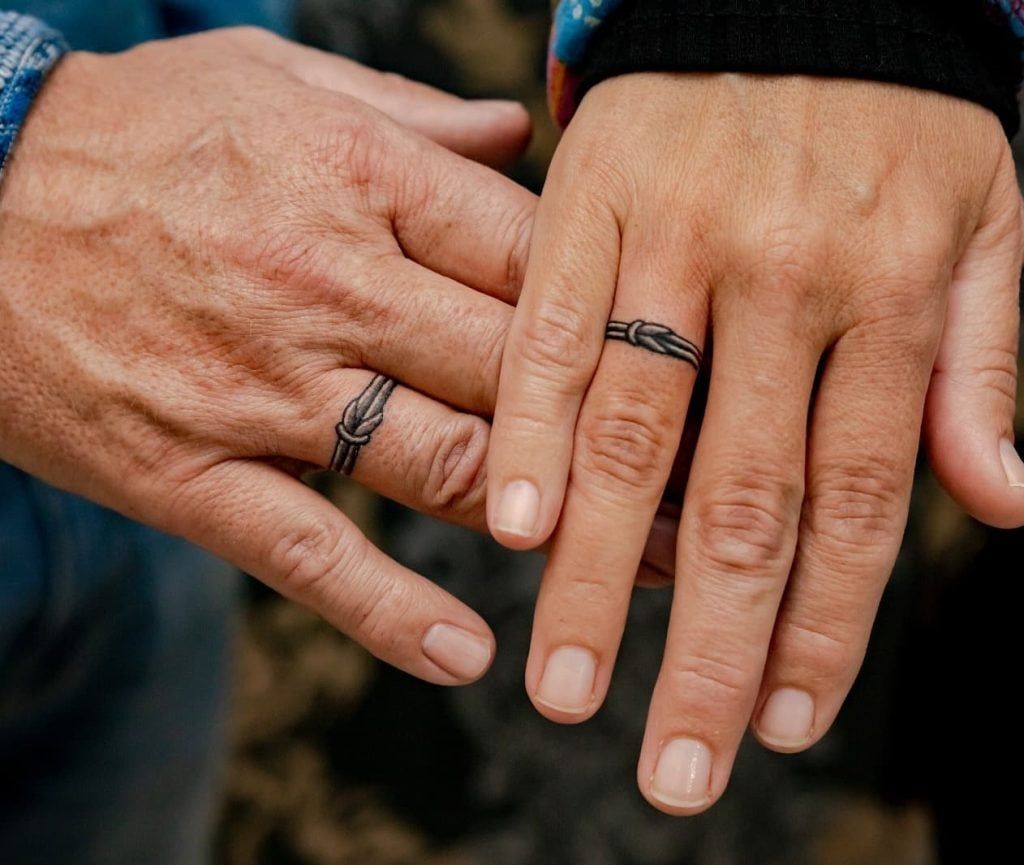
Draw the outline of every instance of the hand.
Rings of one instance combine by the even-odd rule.
[[[317,611],[386,660],[430,681],[453,684],[478,677],[490,661],[494,641],[484,621],[440,589],[385,558],[333,506],[300,483],[294,475],[330,463],[343,410],[380,374],[403,382],[387,401],[384,422],[358,452],[352,475],[370,488],[431,513],[481,528],[487,422],[449,406],[489,413],[533,216],[534,197],[498,174],[440,148],[348,94],[372,101],[402,120],[470,156],[499,162],[525,145],[530,127],[522,108],[469,103],[246,29],[156,43],[116,56],[69,55],[52,75],[33,110],[5,174],[0,221],[0,457],[42,478],[207,547]]]
[[[701,352],[710,372],[708,399],[686,491],[677,544],[677,586],[663,666],[652,700],[637,775],[642,792],[657,807],[675,815],[699,812],[722,795],[746,724],[772,749],[795,752],[817,741],[831,725],[856,674],[903,533],[922,419],[940,480],[974,515],[997,526],[1024,524],[1024,468],[1012,447],[1021,239],[1020,203],[1010,153],[996,119],[977,106],[946,96],[884,84],[792,77],[645,74],[606,80],[586,96],[555,157],[537,216],[528,271],[505,353],[489,459],[488,522],[496,538],[515,548],[532,547],[555,533],[538,603],[526,682],[538,710],[557,722],[583,721],[599,707],[609,685],[637,564],[676,455]]]

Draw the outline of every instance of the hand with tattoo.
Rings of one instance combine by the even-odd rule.
[[[493,654],[493,635],[477,615],[432,584],[385,558],[340,512],[295,477],[307,469],[328,467],[342,433],[346,454],[335,467],[384,495],[453,521],[483,529],[484,458],[493,403],[501,349],[518,292],[535,204],[535,197],[492,170],[438,145],[493,164],[515,156],[529,138],[529,119],[521,106],[467,102],[256,31],[239,29],[150,44],[118,56],[68,55],[43,88],[5,173],[0,212],[0,457],[50,482],[207,547],[320,613],[387,661],[433,682],[456,685],[482,675]]]
[[[831,725],[860,666],[876,609],[901,543],[922,425],[936,475],[972,515],[996,527],[1024,525],[1024,467],[1013,446],[1022,209],[1009,148],[996,118],[967,101],[893,85],[790,76],[634,74],[606,80],[587,93],[558,150],[538,212],[525,284],[505,350],[489,460],[488,515],[493,534],[510,547],[527,549],[554,537],[537,607],[526,684],[538,711],[557,722],[580,722],[597,711],[609,686],[635,574],[674,465],[701,360],[707,365],[707,400],[688,477],[676,544],[675,597],[663,665],[652,699],[637,775],[641,791],[655,807],[673,814],[697,813],[721,797],[746,726],[770,749],[796,752],[818,741]]]

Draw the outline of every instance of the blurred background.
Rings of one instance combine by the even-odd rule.
[[[326,490],[396,559],[441,583],[483,614],[497,634],[500,655],[485,681],[458,691],[426,686],[381,665],[309,614],[251,583],[240,639],[233,714],[233,746],[216,856],[223,865],[723,865],[921,865],[1002,861],[982,852],[1015,835],[1014,793],[994,794],[1016,778],[1020,739],[1011,730],[1019,650],[1011,641],[1020,629],[1016,602],[1024,557],[1024,532],[992,532],[967,519],[921,467],[905,547],[881,610],[864,670],[834,730],[809,754],[779,757],[748,741],[722,803],[700,818],[680,820],[657,814],[635,790],[635,768],[650,690],[660,661],[670,593],[638,590],[609,701],[595,719],[579,727],[560,728],[538,717],[523,694],[523,669],[540,563],[535,557],[509,554],[484,538],[427,520],[331,479]],[[531,109],[538,130],[527,158],[512,173],[538,191],[557,138],[544,106],[543,59],[549,17],[549,0],[302,0],[301,35],[306,42],[467,95],[519,98]]]

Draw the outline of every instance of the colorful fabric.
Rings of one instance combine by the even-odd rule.
[[[1024,45],[1024,0],[987,0],[988,3],[993,6],[1006,17],[1015,35],[1022,41],[1022,45]]]
[[[0,176],[30,106],[47,72],[67,49],[61,35],[33,17],[0,11]]]
[[[573,76],[573,68],[582,61],[592,35],[604,20],[618,8],[624,0],[561,0],[555,8],[548,64],[549,98],[552,112],[558,122],[563,125],[567,124],[575,108],[574,96],[578,82]]]
[[[580,81],[577,69],[585,57],[590,40],[600,25],[627,0],[558,0],[554,13],[548,64],[548,90],[551,112],[557,122],[564,127],[572,117],[576,106],[575,96]],[[984,0],[1000,17],[1005,19],[1015,35],[1020,41],[1024,58],[1024,0]]]

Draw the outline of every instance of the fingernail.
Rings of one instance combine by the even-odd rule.
[[[679,528],[679,520],[659,514],[654,519],[644,552],[643,557],[644,562],[671,578],[675,572],[675,565],[676,545]]]
[[[585,648],[573,646],[564,646],[555,650],[549,657],[535,696],[537,702],[562,712],[577,714],[587,710],[593,700],[593,695],[597,664],[594,654]]]
[[[1016,488],[1024,488],[1024,463],[1010,440],[1002,440],[1000,447],[1000,452],[1004,468],[1010,486]]]
[[[796,688],[779,688],[773,692],[763,706],[757,724],[757,732],[766,743],[785,748],[796,748],[806,744],[811,737],[815,712],[814,701],[810,694]]]
[[[685,738],[678,738],[668,742],[664,747],[658,760],[651,784],[651,795],[666,806],[680,808],[693,808],[707,803],[710,797],[709,790],[711,771],[711,754],[706,745],[696,740]]]
[[[491,641],[453,625],[440,623],[432,626],[423,638],[422,649],[426,656],[457,679],[464,681],[473,681],[483,674],[491,663],[493,651]]]
[[[540,496],[536,487],[528,481],[518,480],[508,484],[500,496],[495,513],[494,528],[505,533],[521,537],[529,537],[534,534],[539,514]]]

